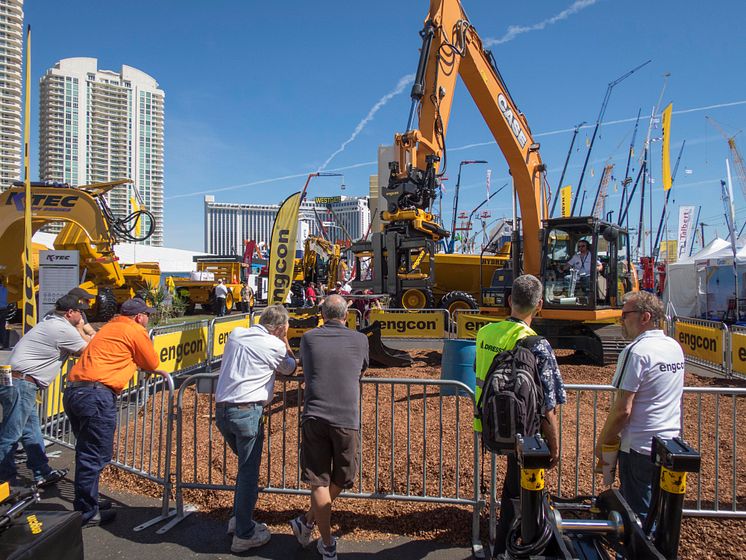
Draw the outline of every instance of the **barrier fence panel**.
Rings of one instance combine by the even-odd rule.
[[[116,399],[117,421],[111,464],[163,486],[161,515],[134,529],[140,530],[176,514],[169,507],[172,485],[172,462],[174,385],[171,375],[155,373],[148,375],[139,372]],[[69,448],[75,448],[75,440],[69,420],[63,409],[62,399],[72,361],[65,365],[61,374],[49,388],[41,394],[42,400],[39,409],[40,424],[44,438]]]
[[[727,325],[716,322],[690,318],[674,317],[673,322],[673,336],[681,345],[688,362],[726,376],[730,373],[727,365],[729,357],[726,348],[729,337],[729,330]]]
[[[200,320],[153,328],[150,333],[159,361],[158,369],[164,370],[173,375],[183,374],[200,370],[209,364],[211,336],[212,332],[211,325],[211,320]]]
[[[473,391],[457,381],[406,379],[364,378],[361,383],[361,441],[356,478],[353,487],[343,493],[343,497],[460,505],[470,508],[473,546],[481,552],[479,541],[479,513],[482,506],[479,491],[479,448],[472,424],[474,409]],[[214,392],[218,374],[196,374],[184,381],[178,392],[176,420],[176,501],[177,517],[157,531],[163,534],[192,511],[186,503],[185,492],[197,489],[233,491],[237,466],[235,458],[214,424],[215,414]],[[302,377],[277,377],[273,401],[265,409],[266,420],[260,486],[263,492],[302,495],[309,495],[309,489],[301,480],[299,453],[301,437],[300,416],[303,400]],[[443,395],[443,386],[463,396]]]
[[[746,413],[746,388],[685,387],[682,402],[682,436],[702,454],[702,469],[699,475],[690,474],[685,503],[685,514],[690,515],[746,518],[746,465],[738,461],[738,452],[746,443],[746,430],[739,427],[739,418]],[[560,461],[556,468],[547,472],[547,484],[553,493],[564,498],[596,494],[604,488],[600,486],[600,476],[593,473],[596,438],[606,418],[616,390],[612,385],[576,385],[566,385],[568,401],[559,409]]]
[[[371,309],[368,320],[369,324],[380,322],[382,338],[423,339],[443,339],[448,338],[448,327],[450,323],[450,313],[444,309],[423,309],[419,310],[397,309]]]
[[[729,351],[730,355],[729,364],[732,375],[744,378],[746,377],[746,326],[732,325],[730,329]]]
[[[217,317],[210,321],[209,330],[209,338],[210,342],[209,349],[208,365],[212,366],[221,361],[225,346],[228,336],[233,329],[239,327],[247,328],[251,326],[251,313],[233,314],[229,316]]]
[[[453,314],[453,321],[455,325],[455,338],[460,339],[476,339],[477,333],[479,329],[487,324],[500,321],[505,319],[505,317],[490,315],[486,315],[480,314],[479,310],[456,310]]]

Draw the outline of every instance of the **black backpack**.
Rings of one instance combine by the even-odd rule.
[[[539,336],[529,336],[520,340],[514,349],[501,352],[495,356],[486,374],[482,392],[477,403],[477,414],[482,424],[482,436],[483,446],[493,452],[503,452],[515,450],[515,435],[532,436],[539,432],[541,415],[544,399],[542,386],[538,376],[538,372],[535,355],[529,349],[543,339]]]

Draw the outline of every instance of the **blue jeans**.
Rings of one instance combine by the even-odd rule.
[[[235,535],[240,538],[248,539],[253,536],[255,528],[253,514],[258,495],[258,481],[264,436],[264,426],[262,420],[263,407],[258,404],[240,408],[226,404],[219,403],[216,412],[216,423],[227,444],[238,457],[238,471],[236,477],[233,514],[236,520],[236,528]]]
[[[82,512],[82,522],[85,523],[98,513],[98,493],[100,473],[111,459],[113,450],[113,441],[116,428],[116,395],[106,388],[86,387],[67,387],[64,392],[63,404],[74,434],[76,438],[75,475],[74,487],[75,493],[73,504],[76,511]]]
[[[630,452],[619,452],[619,461],[620,492],[632,510],[637,514],[641,521],[644,521],[650,507],[652,488],[652,478],[655,471],[654,465],[649,454],[644,454],[630,449]]]
[[[13,379],[13,386],[0,386],[0,404],[2,408],[3,418],[0,424],[0,481],[15,481],[17,473],[15,462],[15,452],[19,439],[27,455],[27,466],[33,473],[34,479],[38,480],[51,472],[45,452],[44,440],[41,433],[36,403],[37,387],[32,381]]]

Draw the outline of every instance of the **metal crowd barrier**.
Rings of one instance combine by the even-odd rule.
[[[117,397],[117,428],[114,438],[114,450],[111,463],[124,471],[138,475],[163,487],[161,515],[139,526],[134,530],[140,530],[174,515],[176,511],[169,508],[170,498],[172,491],[172,468],[171,464],[173,439],[172,435],[173,423],[174,384],[171,375],[152,374],[147,376],[139,372]],[[62,400],[68,374],[74,362],[68,361],[61,374],[49,388],[41,393],[41,402],[39,406],[39,418],[43,437],[68,448],[75,449],[75,440],[69,420],[63,409]]]
[[[353,488],[342,493],[342,497],[462,505],[472,508],[472,540],[475,553],[481,553],[479,515],[483,504],[479,491],[479,455],[478,435],[471,429],[474,412],[474,395],[472,390],[458,381],[410,379],[363,378],[361,382],[361,444],[358,457],[358,470]],[[179,389],[176,410],[176,442],[175,487],[176,517],[157,531],[162,535],[193,511],[185,502],[184,491],[196,489],[234,491],[235,459],[214,424],[215,414],[214,392],[218,374],[195,374],[185,380]],[[278,376],[274,399],[265,410],[266,420],[260,488],[262,492],[307,495],[311,492],[301,481],[300,460],[300,416],[303,400],[302,377],[282,378]],[[374,413],[362,415],[363,400],[374,403]],[[447,387],[463,396],[445,396],[440,390]],[[406,426],[406,437],[398,438],[396,425]],[[372,473],[362,467],[364,462],[374,464]]]
[[[746,409],[746,388],[685,387],[682,402],[682,436],[701,452],[704,460],[701,474],[690,476],[684,511],[685,515],[746,518],[746,466],[737,459],[738,449],[746,443],[746,429],[739,429],[738,412]],[[597,435],[600,431],[616,391],[612,385],[591,385],[574,384],[565,386],[569,401],[559,409],[560,459],[558,466],[547,473],[547,480],[556,495],[563,497],[574,497],[580,495],[595,495],[600,488],[596,476],[592,473],[595,460],[594,453]],[[592,446],[582,446],[582,440],[592,440]]]
[[[450,313],[444,309],[427,309],[413,310],[397,308],[395,309],[371,310],[368,321],[369,325],[377,321],[381,324],[381,334],[382,338],[434,340],[441,340],[450,338],[449,329],[451,322]]]
[[[731,375],[729,364],[730,357],[728,352],[729,338],[729,329],[727,324],[699,319],[679,317],[674,317],[672,323],[672,335],[681,345],[688,362],[699,367],[727,376]]]

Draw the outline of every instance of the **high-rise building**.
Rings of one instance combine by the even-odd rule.
[[[154,215],[156,232],[144,243],[156,246],[163,245],[164,93],[154,78],[137,69],[124,65],[119,72],[97,69],[97,58],[80,58],[62,59],[40,79],[40,96],[39,175],[41,180],[65,183],[74,186],[130,178],[135,183],[114,188],[108,195],[108,202],[115,216],[123,219],[138,205],[135,189],[139,192],[144,207]]]
[[[204,248],[206,252],[214,254],[242,254],[245,240],[253,240],[259,243],[269,244],[275,217],[279,209],[280,204],[244,204],[215,202],[213,196],[207,195],[204,200]],[[304,232],[313,235],[322,235],[333,242],[347,239],[348,235],[354,242],[367,234],[370,222],[370,214],[367,197],[336,196],[319,198],[304,201],[300,206],[299,219],[300,224],[298,242],[302,245]]]
[[[0,192],[21,178],[22,135],[21,130],[23,38],[23,0],[0,0]]]

